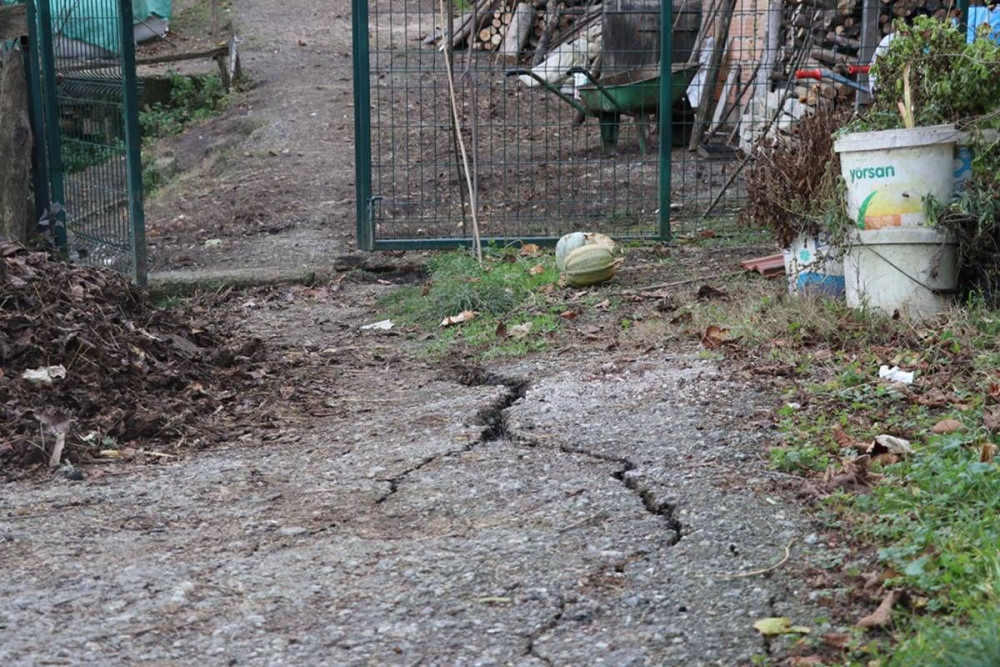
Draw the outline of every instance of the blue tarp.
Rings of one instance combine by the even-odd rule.
[[[969,7],[967,41],[972,42],[977,35],[981,25],[988,24],[990,28],[989,38],[1000,43],[1000,4],[992,10],[984,6]]]
[[[116,54],[119,50],[118,33],[118,0],[50,0],[50,9],[53,22],[54,36],[94,45]],[[155,16],[166,19],[171,18],[172,0],[132,0],[134,21],[138,24]],[[0,0],[1,5],[21,4],[24,0]]]

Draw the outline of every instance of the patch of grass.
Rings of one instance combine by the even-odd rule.
[[[169,101],[165,103],[159,102],[140,111],[139,118],[143,140],[149,141],[178,134],[189,125],[203,121],[220,114],[228,106],[228,97],[218,75],[200,75],[186,76],[170,71],[171,91]]]
[[[925,667],[994,667],[1000,664],[1000,610],[995,606],[975,613],[970,623],[963,625],[940,625],[931,621],[923,621],[917,624],[918,631],[915,638],[895,652],[890,664],[896,667],[908,667],[916,664]]]
[[[440,355],[460,344],[475,350],[484,358],[519,356],[547,349],[551,336],[563,326],[559,313],[566,309],[564,305],[541,297],[542,290],[549,290],[558,279],[553,256],[548,253],[522,257],[516,249],[488,249],[484,254],[484,268],[480,267],[469,252],[461,250],[434,255],[427,263],[429,278],[427,284],[397,289],[380,298],[379,307],[389,317],[400,324],[433,336],[426,349],[429,354]],[[469,322],[444,328],[439,325],[444,318],[457,315],[464,311],[474,311],[478,315]]]
[[[777,412],[782,443],[770,450],[771,465],[780,470],[813,479],[815,485],[845,472],[867,444],[883,433],[908,439],[914,451],[906,456],[876,458],[871,465],[871,474],[858,489],[832,491],[817,511],[828,527],[847,531],[852,542],[874,548],[883,569],[890,575],[884,586],[910,593],[896,610],[891,665],[1000,665],[997,625],[1000,612],[1000,456],[991,456],[1000,439],[994,420],[1000,415],[1000,314],[976,299],[934,321],[915,325],[869,312],[853,311],[840,301],[785,297],[782,284],[760,289],[761,281],[735,281],[727,289],[728,297],[691,305],[691,326],[702,332],[709,324],[728,328],[732,343],[718,350],[757,369],[779,366],[797,378],[784,397],[787,404]],[[904,388],[878,380],[880,365],[897,365],[916,372],[915,383]],[[933,427],[948,418],[961,424],[954,432],[935,433]]]

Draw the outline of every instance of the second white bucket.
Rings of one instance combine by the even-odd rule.
[[[955,189],[954,167],[955,145],[961,134],[951,125],[846,134],[835,141],[834,150],[840,155],[842,175],[847,185],[847,213],[860,229],[871,230],[894,227],[916,227],[926,223],[926,198],[931,195],[941,201],[950,201]]]
[[[860,232],[852,238],[844,262],[846,297],[848,305],[855,307],[874,307],[890,315],[896,314],[917,321],[935,316],[948,308],[957,285],[956,244],[955,239],[937,230],[926,228],[891,228]]]

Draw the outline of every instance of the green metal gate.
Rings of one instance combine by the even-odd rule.
[[[35,151],[36,195],[42,215],[40,223],[58,248],[75,262],[112,268],[132,276],[137,284],[145,285],[147,272],[138,99],[139,85],[136,77],[132,0],[92,0],[68,2],[64,0],[29,0],[29,84],[33,105],[36,142],[43,150]]]
[[[670,238],[670,182],[672,77],[659,74],[671,71],[673,13],[671,3],[654,0],[620,0],[615,11],[623,22],[640,15],[641,45],[622,40],[612,46],[604,35],[601,81],[642,73],[638,91],[645,99],[627,110],[615,107],[584,117],[600,100],[586,104],[532,81],[524,69],[532,64],[529,50],[505,57],[496,37],[480,43],[479,25],[511,25],[513,7],[524,5],[549,32],[548,43],[558,42],[561,17],[570,15],[608,31],[608,11],[592,0],[567,8],[560,1],[514,3],[488,0],[353,0],[357,225],[358,245],[364,249],[402,249],[462,245],[472,243],[472,209],[476,209],[483,242],[550,242],[578,228],[607,233],[619,240]],[[477,24],[462,46],[456,46],[464,21]],[[586,75],[578,71],[579,95],[601,95],[587,89]],[[487,22],[466,18],[473,12],[490,12]],[[452,65],[453,83],[448,82],[448,63]],[[567,48],[584,48],[574,40]]]

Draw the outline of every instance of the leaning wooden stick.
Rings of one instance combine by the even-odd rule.
[[[465,177],[470,199],[473,230],[473,247],[478,262],[482,266],[482,252],[475,196],[475,189],[470,176],[469,164],[464,142],[461,134],[457,100],[455,92],[450,49],[445,49],[446,72],[448,83],[451,108],[463,165],[465,169]],[[445,7],[444,0],[439,0],[442,25],[445,25]]]

